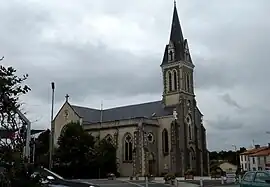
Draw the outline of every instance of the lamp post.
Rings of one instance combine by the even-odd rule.
[[[52,94],[51,112],[51,129],[50,138],[49,153],[49,169],[52,169],[53,162],[52,157],[53,153],[54,137],[54,129],[53,118],[54,102],[55,89],[55,85],[53,81],[51,84]]]
[[[238,167],[238,160],[237,149],[236,145],[232,145],[233,148],[234,146],[236,158],[236,163]]]

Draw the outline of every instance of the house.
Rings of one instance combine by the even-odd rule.
[[[250,157],[251,159],[256,161],[256,165],[253,165],[253,171],[255,167],[258,170],[270,170],[270,143],[268,147],[268,148],[264,150],[262,150],[253,154],[250,155]]]
[[[255,145],[255,147],[244,152],[240,154],[240,164],[243,172],[244,171],[253,171],[261,169],[259,166],[259,158],[255,155],[258,153],[265,150],[269,149],[268,146],[262,146],[262,147],[259,145]]]
[[[211,165],[211,172],[212,172],[215,171],[213,172],[226,173],[235,173],[237,170],[237,165],[235,165],[227,161],[221,161],[217,163]]]

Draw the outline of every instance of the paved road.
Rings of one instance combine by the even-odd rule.
[[[91,182],[91,183],[99,185],[101,187],[146,187],[145,182],[143,181],[127,181],[117,180],[99,179],[80,179],[83,181]],[[210,181],[206,181],[208,182],[203,185],[206,187],[239,187],[239,185],[231,184],[227,184],[221,185],[220,183],[214,182],[210,183]],[[183,182],[180,182],[179,185],[181,187],[198,187],[197,181],[188,181]],[[148,185],[148,187],[167,187],[171,185],[161,183],[153,182],[149,182]]]
[[[233,184],[229,184],[225,183],[222,185],[220,180],[203,180],[204,187],[209,187],[216,186],[214,187],[221,186],[235,187],[239,187],[239,185]],[[189,183],[191,184],[200,185],[200,180],[179,180],[179,182]]]
[[[92,182],[91,183],[99,185],[101,187],[133,187],[146,187],[145,182],[141,181],[131,181],[133,182],[128,181],[112,180],[83,180],[82,178],[82,181]],[[158,183],[149,182],[148,186],[151,187],[168,187],[169,185]]]

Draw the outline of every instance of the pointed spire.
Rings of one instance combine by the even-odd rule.
[[[172,23],[171,28],[170,41],[171,41],[175,43],[180,43],[184,42],[184,39],[180,23],[177,11],[176,5],[176,1],[174,0],[174,9]]]

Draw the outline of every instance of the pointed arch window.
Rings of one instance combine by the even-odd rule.
[[[127,134],[124,139],[124,160],[127,161],[132,161],[132,151],[133,143],[132,136],[129,134]]]
[[[178,78],[177,72],[175,69],[173,72],[173,77],[174,81],[173,82],[173,86],[174,88],[172,89],[177,90],[178,90],[178,80],[177,82]]]
[[[169,153],[169,141],[168,136],[169,138],[167,129],[164,129],[162,132],[162,144],[163,152],[165,155]]]
[[[192,132],[193,134],[192,129],[192,122],[191,117],[189,114],[186,118],[186,122],[188,126],[188,134],[189,140],[192,140]]]
[[[192,137],[192,131],[190,123],[188,126],[188,129],[189,133],[188,131],[189,135],[189,138],[191,141]]]
[[[172,74],[170,70],[168,73],[168,82],[169,86],[168,84],[169,88],[168,87],[170,93],[172,90]]]
[[[189,50],[187,44],[185,45],[184,56],[185,60],[187,61],[191,60],[189,58]]]
[[[169,61],[173,61],[173,51],[171,50],[169,50]]]
[[[186,74],[186,91],[189,91],[190,85],[190,75],[188,74]]]
[[[175,57],[174,58],[175,52],[175,50],[173,42],[170,41],[168,48],[168,61],[174,61]]]

